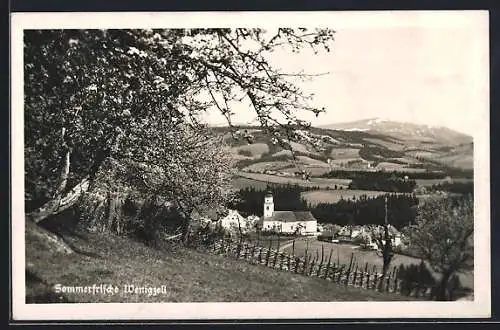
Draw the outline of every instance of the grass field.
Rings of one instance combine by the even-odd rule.
[[[232,186],[237,189],[254,188],[258,190],[265,190],[268,184],[268,183],[261,181],[246,178],[242,177],[236,177],[232,179]]]
[[[443,182],[443,179],[416,179],[416,184],[419,186],[430,186],[439,184]],[[452,180],[453,182],[466,183],[475,181],[473,179],[463,178],[453,178]]]
[[[31,234],[36,230],[32,228],[26,235],[26,294],[28,303],[69,302],[81,303],[114,302],[142,303],[153,302],[216,302],[341,301],[367,301],[414,300],[408,297],[392,294],[384,294],[357,288],[341,286],[322,279],[273,270],[259,265],[252,265],[244,261],[213,255],[179,247],[164,251],[151,248],[133,240],[108,234],[80,232],[76,235],[65,235],[64,238],[79,251],[68,255],[53,251],[37,236]],[[94,283],[105,283],[121,288],[126,285],[157,287],[166,285],[166,293],[154,295],[125,293],[122,288],[118,293],[109,295],[68,293],[56,295],[54,291],[55,283],[67,286],[86,286]]]
[[[335,185],[340,186],[347,187],[351,180],[347,179],[337,179],[315,178],[311,178],[310,181],[306,181],[300,178],[296,177],[283,177],[272,175],[256,173],[248,173],[239,171],[238,175],[242,177],[254,180],[278,184],[297,184],[301,186],[308,187],[318,187],[324,189],[329,188],[333,189]]]
[[[362,195],[367,195],[367,197],[374,197],[388,193],[380,191],[356,190],[316,190],[314,191],[301,192],[301,197],[303,198],[313,205],[316,205],[320,203],[335,203],[339,201],[341,197],[346,200],[354,197],[358,198]]]
[[[400,151],[404,149],[405,145],[402,143],[392,142],[384,139],[370,138],[366,138],[362,139],[364,140],[371,143],[385,147],[392,150]]]
[[[263,143],[255,143],[253,144],[245,145],[237,147],[234,148],[234,153],[238,154],[239,151],[243,151],[247,152],[251,154],[253,158],[259,158],[265,153],[269,152],[269,147],[267,144]]]
[[[331,150],[330,157],[331,157],[335,160],[340,159],[356,159],[360,158],[359,155],[359,149],[353,148],[334,148]]]
[[[328,173],[332,170],[331,169],[328,165],[328,167],[322,166],[314,167],[316,166],[307,166],[306,168],[308,172],[310,172],[312,177],[318,177]]]
[[[253,171],[276,170],[280,170],[285,168],[289,168],[289,167],[294,164],[290,161],[269,161],[265,162],[260,162],[253,164],[249,165],[243,169]]]
[[[307,247],[308,253],[313,257],[317,255],[321,258],[322,245],[325,253],[324,258],[328,258],[331,250],[332,256],[332,262],[349,265],[352,253],[359,266],[365,267],[366,262],[372,270],[374,265],[380,273],[382,266],[382,258],[377,255],[375,251],[363,250],[356,245],[344,244],[338,244],[319,241],[314,238],[310,238],[308,239],[299,239],[295,241],[294,251],[295,255],[304,256],[306,248]],[[420,264],[420,259],[415,258],[408,256],[396,254],[391,264],[391,269],[395,266],[399,267],[400,263],[406,266],[413,264]],[[472,272],[458,274],[462,285],[467,288],[473,288],[473,276]],[[283,250],[288,253],[292,253],[292,246],[289,246]]]

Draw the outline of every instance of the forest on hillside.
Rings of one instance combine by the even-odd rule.
[[[300,196],[302,192],[313,189],[296,185],[269,186],[267,190],[272,192],[275,206],[275,210],[302,211],[306,210],[311,211],[319,223],[329,223],[343,225],[351,224],[355,225],[372,224],[384,224],[384,197],[388,196],[388,205],[390,209],[388,216],[390,223],[399,229],[405,226],[413,220],[415,216],[415,208],[418,203],[418,199],[414,196],[389,194],[372,198],[362,195],[355,199],[342,199],[336,203],[321,203],[313,206]],[[239,191],[237,195],[237,200],[229,206],[234,208],[246,216],[251,215],[263,216],[263,202],[266,191],[248,187]]]

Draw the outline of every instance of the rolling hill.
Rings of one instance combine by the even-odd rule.
[[[430,171],[441,171],[459,178],[461,171],[465,170],[470,172],[473,168],[473,148],[472,137],[443,127],[435,127],[381,120],[376,118],[347,123],[328,125],[324,127],[312,127],[308,129],[298,129],[293,132],[293,139],[290,143],[290,147],[294,152],[294,158],[289,150],[278,145],[260,127],[250,126],[238,126],[232,135],[228,127],[212,127],[215,133],[223,136],[237,162],[238,169],[242,172],[279,176],[284,178],[296,176],[297,172],[307,171],[314,177],[318,177],[332,170],[395,171],[416,173]]]

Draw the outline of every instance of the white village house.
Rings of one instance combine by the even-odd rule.
[[[254,230],[254,226],[256,222],[255,216],[250,216],[246,218],[239,213],[238,211],[234,210],[229,210],[227,215],[219,220],[220,224],[223,228],[239,232],[241,230],[242,233],[247,233]]]
[[[275,211],[273,197],[271,192],[267,192],[264,198],[264,208],[263,216],[261,219],[261,229],[265,231],[273,231],[291,234],[296,233],[302,235],[317,235],[317,221],[311,213],[307,211]]]
[[[254,226],[256,222],[259,218],[255,216],[250,216],[246,218],[240,214],[237,210],[226,210],[225,215],[219,215],[215,210],[209,209],[199,211],[195,211],[190,215],[193,220],[193,226],[206,225],[210,225],[213,229],[217,226],[221,226],[223,228],[232,232],[237,233],[241,230],[242,233],[247,233],[254,230]]]
[[[357,225],[355,226],[343,226],[339,231],[337,235],[340,238],[348,239],[352,240],[360,237],[364,237],[367,242],[367,246],[376,249],[377,245],[375,241],[372,236],[374,233],[365,226]],[[402,235],[395,227],[389,224],[388,227],[392,242],[391,242],[394,247],[401,245],[401,239]],[[383,227],[378,225],[377,229],[381,234],[383,231]],[[384,240],[381,241],[385,244]]]

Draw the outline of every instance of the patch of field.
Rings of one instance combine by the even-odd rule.
[[[441,179],[416,179],[416,184],[419,186],[430,186],[440,184],[446,181],[447,180]],[[453,177],[452,182],[465,183],[473,182],[474,181],[473,179],[463,178],[454,178]]]
[[[292,158],[292,152],[289,150],[282,150],[277,152],[273,154],[272,153],[272,157],[279,157],[288,156],[291,160]]]
[[[412,157],[425,158],[432,159],[439,155],[440,154],[432,151],[418,150],[413,150],[415,151],[410,151],[404,152],[407,154],[411,156]]]
[[[394,170],[402,170],[404,169],[404,165],[396,163],[388,162],[379,162],[381,163],[377,164],[376,169],[387,170],[391,171]]]
[[[325,174],[331,171],[331,168],[322,166],[320,167],[311,166],[307,166],[306,169],[310,172],[312,176],[320,176]]]
[[[441,163],[445,164],[449,166],[456,167],[464,169],[472,169],[474,168],[473,159],[473,155],[469,155],[463,154],[461,155],[449,155],[441,157],[437,157],[433,159]]]
[[[290,142],[290,145],[293,151],[303,152],[304,153],[308,153],[309,151],[305,144],[291,141],[293,142]]]
[[[364,138],[365,141],[381,146],[385,147],[392,150],[399,151],[403,150],[406,147],[404,146],[406,145],[395,142],[393,142],[381,139],[371,138]]]
[[[349,162],[359,161],[363,159],[360,157],[357,158],[351,158],[335,159],[331,159],[330,161],[330,165],[334,165],[347,164]]]
[[[278,184],[297,184],[301,186],[308,187],[318,187],[324,189],[328,188],[333,189],[335,185],[340,186],[347,187],[352,180],[346,179],[335,179],[317,178],[313,178],[312,177],[310,181],[306,181],[300,178],[296,177],[284,177],[266,174],[241,172],[241,171],[237,173],[242,177],[254,180]]]
[[[299,152],[306,155],[314,155],[318,156],[322,154],[316,151],[312,148],[308,148],[305,144],[295,142],[291,142],[290,144],[293,151],[295,152]],[[277,152],[272,155],[274,157],[283,156],[285,155],[291,158],[292,158],[292,154],[290,150],[286,149]]]
[[[349,265],[352,253],[358,266],[364,268],[367,262],[369,267],[371,270],[375,266],[378,271],[381,271],[383,262],[381,257],[379,257],[375,251],[363,250],[356,245],[344,244],[338,244],[319,241],[311,238],[309,239],[299,239],[295,241],[295,255],[304,256],[306,248],[307,247],[308,253],[313,257],[317,255],[321,258],[321,251],[323,246],[325,255],[324,258],[328,258],[331,250],[332,256],[332,262]],[[420,259],[404,255],[396,254],[391,263],[391,271],[394,266],[399,267],[400,263],[406,266],[413,264],[420,265]],[[457,273],[459,277],[462,285],[467,288],[473,288],[473,272]],[[284,252],[291,253],[292,251],[292,245],[284,249]]]
[[[395,160],[402,162],[406,164],[412,165],[417,164],[421,164],[421,162],[416,159],[408,157],[399,157],[397,158],[392,158]]]
[[[359,158],[359,149],[353,148],[333,148],[329,156],[333,158],[332,160],[347,159],[355,159]]]
[[[234,188],[238,189],[253,188],[259,190],[265,190],[267,187],[268,183],[262,181],[254,180],[248,178],[240,177],[236,177],[232,179],[231,183]]]
[[[305,156],[297,156],[296,158],[298,162],[304,164],[318,166],[322,166],[326,167],[330,166],[326,163],[322,161]]]
[[[406,167],[406,165],[396,163],[388,162],[380,162],[376,167],[377,170],[394,171],[398,172],[419,173],[423,173],[427,171],[426,169],[420,168],[416,168]]]
[[[244,168],[244,170],[256,171],[273,170],[279,170],[284,169],[290,167],[291,163],[287,161],[269,161],[267,162],[261,162],[253,164],[250,165]]]
[[[365,195],[370,198],[375,197],[381,195],[387,194],[387,192],[380,191],[354,190],[344,189],[342,190],[319,190],[303,192],[301,193],[301,197],[303,198],[313,205],[316,205],[320,203],[336,203],[343,198],[345,200],[354,198],[358,198],[363,195]]]
[[[64,239],[70,243],[78,252],[67,255],[54,251],[46,246],[35,232],[37,228],[33,227],[26,234],[26,303],[150,303],[173,302],[258,302],[319,301],[362,301],[415,300],[401,295],[374,292],[370,290],[343,286],[315,277],[309,277],[250,264],[245,261],[211,254],[180,247],[161,250],[152,248],[128,238],[116,236],[111,234],[79,232],[72,235],[64,235]],[[95,283],[108,283],[119,287],[119,292],[115,294],[83,294],[75,293],[55,294],[54,287],[58,282],[66,286],[78,286]],[[128,283],[137,286],[159,287],[166,286],[165,293],[155,294],[128,294],[123,289]]]
[[[417,186],[423,186],[423,187],[427,186],[431,186],[436,184],[440,184],[443,180],[441,179],[415,179]]]
[[[269,152],[269,147],[267,144],[263,143],[253,143],[255,144],[251,144],[240,146],[232,149],[235,151],[233,152],[239,155],[243,151],[245,154],[241,154],[242,155],[247,156],[246,154],[247,152],[250,156],[254,158],[259,158],[265,153]]]

